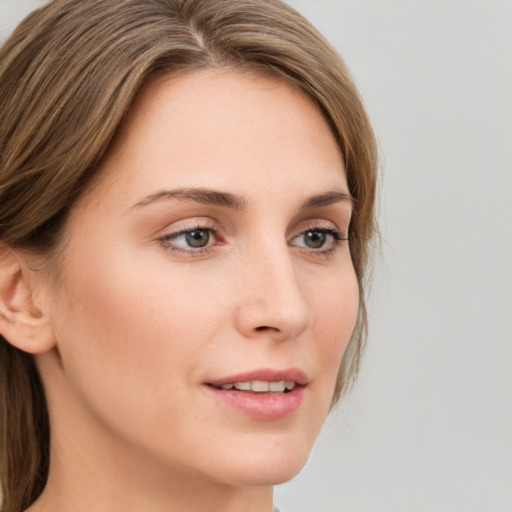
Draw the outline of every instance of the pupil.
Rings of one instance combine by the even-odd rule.
[[[325,244],[326,238],[326,234],[322,232],[318,231],[311,231],[306,234],[306,245],[310,248],[320,248]]]
[[[197,229],[186,234],[186,241],[190,247],[198,248],[206,246],[208,244],[210,236],[209,232],[205,230],[201,230]]]

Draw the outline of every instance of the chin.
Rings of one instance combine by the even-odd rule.
[[[288,463],[283,464],[279,463],[272,463],[262,467],[256,467],[240,469],[236,475],[232,475],[228,480],[229,485],[244,487],[249,486],[274,486],[289,481],[297,475],[305,464],[306,460],[301,460],[300,462]]]
[[[239,453],[237,457],[230,460],[227,465],[225,478],[230,484],[240,486],[261,486],[276,485],[290,480],[298,474],[305,464],[310,454],[311,446],[303,446],[297,447],[287,443],[283,446],[279,447],[272,446],[269,442],[266,446],[251,453],[246,452],[243,454]]]

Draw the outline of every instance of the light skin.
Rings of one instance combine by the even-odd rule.
[[[206,70],[157,80],[144,90],[101,168],[99,177],[73,208],[64,235],[57,272],[52,276],[30,270],[21,254],[12,252],[11,263],[17,261],[22,269],[19,279],[27,293],[25,314],[34,317],[32,342],[23,341],[3,314],[2,324],[10,341],[35,354],[45,384],[52,419],[51,470],[47,488],[30,512],[232,511],[271,512],[272,485],[292,478],[305,462],[329,408],[340,362],[356,322],[359,296],[347,238],[352,208],[342,157],[328,125],[314,104],[299,91],[274,78],[216,70]],[[208,383],[225,377],[262,368],[276,370],[296,368],[308,376],[299,408],[282,417],[265,420],[217,399]]]

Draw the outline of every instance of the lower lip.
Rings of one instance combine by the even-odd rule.
[[[271,421],[282,419],[297,411],[301,405],[304,396],[305,386],[298,386],[286,393],[256,393],[244,391],[232,390],[224,390],[205,385],[205,387],[209,393],[213,394],[216,398],[245,413],[252,418],[260,420]]]

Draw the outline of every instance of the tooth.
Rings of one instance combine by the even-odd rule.
[[[295,388],[296,384],[294,381],[280,381],[272,382],[255,380],[253,381],[237,382],[232,384],[228,384],[220,385],[221,389],[228,390],[235,388],[237,390],[243,391],[264,392],[284,392],[286,388],[289,391]]]
[[[269,391],[274,392],[283,392],[285,389],[285,381],[281,381],[277,382],[270,382],[269,385]]]
[[[251,386],[252,391],[259,392],[268,392],[269,390],[269,382],[265,381],[261,381],[256,380],[252,381]]]
[[[245,391],[250,391],[251,389],[251,382],[236,382],[234,385],[235,389]]]

